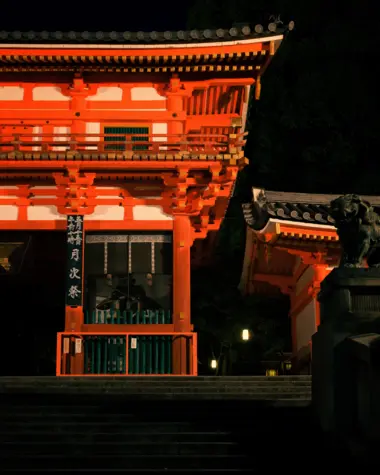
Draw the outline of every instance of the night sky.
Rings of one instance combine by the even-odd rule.
[[[183,0],[177,1],[173,0],[140,2],[99,2],[100,10],[96,8],[97,2],[37,2],[24,0],[21,6],[20,2],[5,0],[1,5],[0,30],[11,31],[92,31],[159,31],[184,29],[186,25],[186,10],[192,4],[192,0]]]

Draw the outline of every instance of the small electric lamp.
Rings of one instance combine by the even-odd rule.
[[[266,372],[266,376],[273,377],[277,376],[278,375],[278,371],[275,369],[267,369]]]
[[[285,366],[285,370],[288,371],[290,371],[292,367],[292,365],[291,361],[286,361],[284,365]]]

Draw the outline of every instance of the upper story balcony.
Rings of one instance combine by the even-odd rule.
[[[39,161],[54,159],[54,160],[122,160],[148,160],[221,160],[234,161],[242,158],[245,141],[246,133],[235,133],[232,127],[228,129],[227,133],[211,134],[201,134],[191,133],[178,135],[148,134],[142,129],[130,133],[124,127],[120,127],[110,130],[105,129],[106,133],[101,134],[43,133],[29,132],[21,133],[3,132],[0,136],[0,161],[26,160]]]

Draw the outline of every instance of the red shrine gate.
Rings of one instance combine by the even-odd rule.
[[[260,93],[260,79],[283,38],[284,30],[276,32],[276,24],[265,32],[259,24],[253,33],[250,28],[206,31],[202,41],[185,32],[178,32],[178,41],[167,40],[167,35],[157,44],[146,43],[126,42],[123,34],[103,34],[92,43],[81,33],[66,35],[64,40],[55,33],[33,35],[32,40],[10,33],[0,46],[0,111],[0,230],[62,230],[67,232],[67,272],[65,329],[58,334],[56,375],[197,374],[197,340],[191,322],[190,297],[190,249],[195,239],[204,239],[210,230],[218,230],[226,210],[239,167],[244,165],[245,123],[252,85],[258,100]]]

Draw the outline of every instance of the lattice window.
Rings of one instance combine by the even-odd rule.
[[[105,150],[110,150],[125,151],[127,147],[125,143],[127,140],[131,140],[133,142],[145,142],[149,141],[149,127],[120,127],[108,126],[104,128],[105,139],[104,137],[105,142],[120,142],[120,144],[116,143],[113,143],[105,146]],[[144,150],[148,150],[148,146],[141,144],[137,144],[132,146],[132,151]]]

